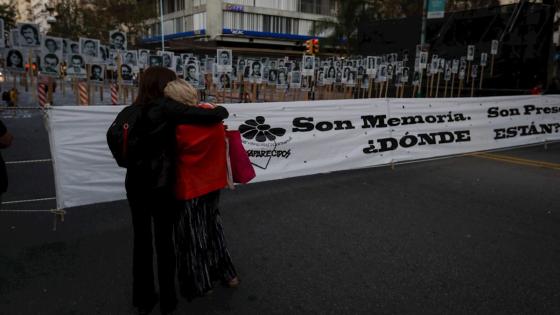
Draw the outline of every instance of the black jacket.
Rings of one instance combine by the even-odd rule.
[[[228,112],[224,107],[218,106],[213,109],[204,109],[185,105],[163,97],[151,104],[143,105],[144,109],[140,125],[141,151],[136,162],[127,169],[125,186],[128,194],[135,193],[145,193],[155,189],[168,189],[172,192],[175,182],[175,150],[176,144],[175,129],[178,124],[210,124],[219,122],[228,117]]]

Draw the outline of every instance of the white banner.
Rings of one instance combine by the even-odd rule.
[[[430,99],[378,99],[246,104],[226,104],[231,116],[226,122],[230,129],[240,129],[246,149],[256,169],[257,175],[255,182],[383,165],[393,163],[510,147],[560,139],[560,95],[548,96],[522,96],[483,98]],[[73,107],[52,107],[47,120],[54,163],[58,207],[63,208],[124,199],[124,170],[116,165],[106,144],[106,130],[122,107],[117,106]]]

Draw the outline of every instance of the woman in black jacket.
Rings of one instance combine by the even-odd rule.
[[[151,67],[144,72],[140,81],[139,94],[133,105],[143,107],[143,113],[139,125],[139,150],[135,160],[128,168],[125,182],[127,197],[131,210],[134,235],[133,262],[133,304],[140,314],[149,314],[158,301],[154,283],[152,238],[152,221],[154,232],[160,295],[159,301],[162,314],[172,313],[175,309],[177,302],[175,287],[175,257],[173,239],[173,231],[175,199],[174,191],[175,175],[175,128],[177,124],[210,124],[219,122],[228,117],[227,109],[219,106],[211,110],[185,106],[170,99],[164,98],[164,89],[167,83],[176,79],[176,74],[171,70],[161,67]]]

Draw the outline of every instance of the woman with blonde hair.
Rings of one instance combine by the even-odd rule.
[[[127,169],[125,185],[131,213],[133,233],[133,288],[132,292],[133,306],[137,308],[138,314],[149,314],[159,299],[161,314],[170,314],[176,309],[177,301],[175,285],[175,274],[176,260],[173,240],[174,212],[176,201],[174,192],[176,180],[175,157],[175,127],[180,124],[203,124],[214,125],[219,123],[229,115],[226,109],[218,106],[211,110],[185,106],[178,102],[165,97],[164,92],[167,83],[178,79],[172,70],[160,67],[149,67],[143,74],[140,80],[138,95],[132,106],[138,106],[141,110],[142,114],[137,126],[137,143],[133,152],[128,152],[131,162]],[[153,260],[154,244],[157,255],[157,267],[159,287],[159,298],[156,291]]]
[[[180,203],[175,229],[175,241],[178,275],[181,294],[189,301],[210,291],[213,287],[213,282],[220,281],[230,287],[236,287],[240,282],[231,260],[229,252],[226,246],[219,210],[219,200],[220,190],[228,186],[228,178],[226,156],[225,128],[222,122],[209,125],[180,125],[176,126],[177,160],[176,196]],[[198,105],[198,99],[196,90],[184,80],[179,79],[168,83],[164,91],[166,97],[170,98],[187,106],[196,106],[206,108],[215,108],[209,104]]]

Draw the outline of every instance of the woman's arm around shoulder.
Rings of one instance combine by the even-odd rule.
[[[177,124],[210,124],[220,122],[230,116],[227,109],[221,106],[217,106],[213,108],[205,108],[185,105],[170,99],[165,99],[163,106],[166,117],[171,121]]]

